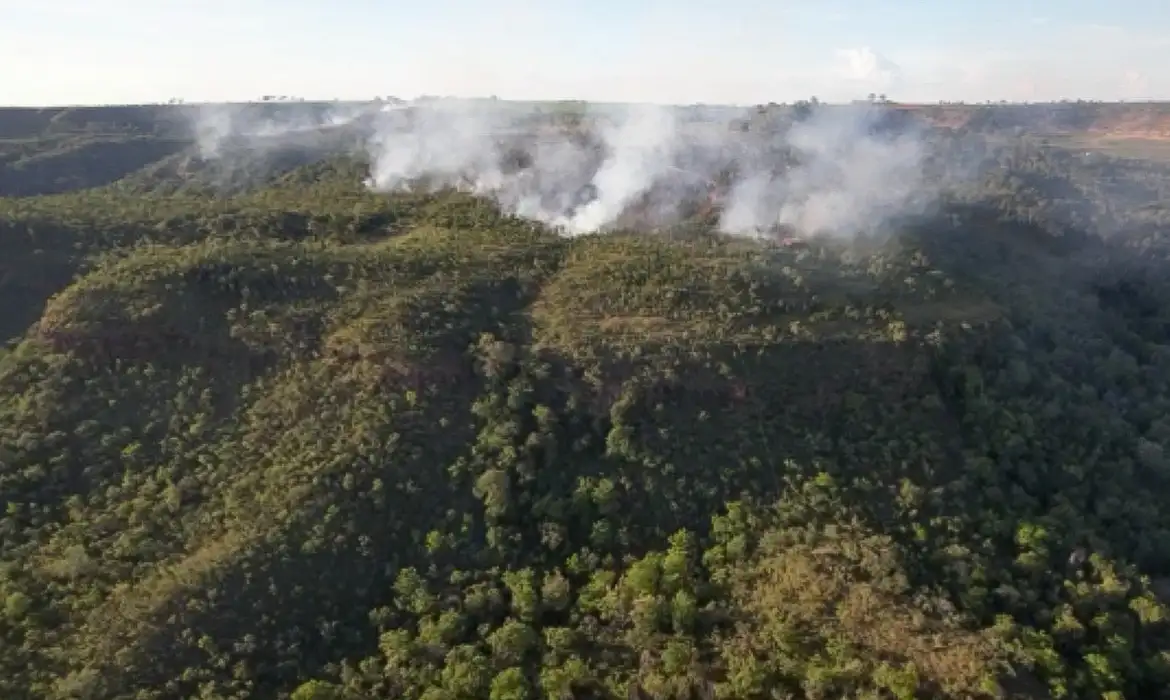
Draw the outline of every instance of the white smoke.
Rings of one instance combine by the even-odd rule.
[[[430,188],[449,187],[466,188],[481,194],[501,192],[508,183],[501,168],[502,155],[495,141],[508,127],[505,115],[497,111],[479,108],[465,102],[442,101],[409,110],[394,106],[383,109],[370,142],[371,158],[369,187],[389,191],[415,188],[419,185]]]
[[[508,145],[501,137],[524,130],[513,113],[476,103],[439,101],[395,111],[401,118],[380,128],[371,155],[370,187],[379,191],[453,187],[495,198],[507,211],[556,226],[573,235],[615,226],[630,209],[641,207],[652,222],[667,223],[681,214],[687,202],[710,192],[722,174],[734,170],[734,180],[722,198],[721,231],[744,235],[787,225],[801,231],[847,234],[876,228],[894,216],[920,210],[933,195],[921,173],[925,149],[918,133],[874,134],[875,113],[866,109],[825,108],[789,128],[762,134],[730,129],[727,124],[681,123],[678,108],[639,105],[604,114],[587,113],[584,120],[601,122],[593,131],[598,143],[574,140],[568,130],[539,132],[527,143],[528,163],[510,172],[501,167]]]
[[[920,133],[906,130],[878,135],[871,132],[874,116],[869,110],[821,110],[811,119],[794,124],[782,139],[796,154],[799,163],[777,174],[758,169],[734,184],[720,227],[730,233],[778,224],[809,233],[854,233],[876,229],[893,217],[920,212],[939,192],[924,178],[925,145]]]
[[[602,132],[603,141],[609,146],[609,154],[593,176],[591,182],[597,197],[571,215],[556,222],[567,230],[577,233],[597,230],[613,222],[638,198],[647,193],[654,184],[668,175],[677,149],[682,145],[677,137],[673,115],[666,109],[655,107],[637,107],[619,125],[606,127]]]
[[[371,143],[371,173],[368,186],[380,191],[457,188],[494,198],[508,211],[577,233],[597,229],[615,219],[632,200],[648,188],[662,168],[663,147],[672,144],[666,111],[646,110],[621,123],[600,126],[601,145],[552,128],[535,127],[534,132],[525,133],[524,122],[505,109],[460,101],[443,100],[384,112]],[[507,163],[515,150],[523,163]]]
[[[202,153],[213,158],[241,136],[277,139],[329,125],[363,124],[370,164],[368,187],[380,192],[456,189],[495,199],[504,211],[548,224],[571,235],[629,225],[663,226],[695,213],[697,202],[717,206],[719,230],[733,234],[756,234],[787,226],[800,232],[847,236],[876,229],[898,216],[922,212],[939,191],[922,173],[927,150],[921,134],[909,128],[881,129],[882,109],[867,107],[820,107],[799,119],[751,110],[728,120],[726,112],[643,105],[614,108],[586,107],[573,125],[571,117],[502,101],[435,99],[403,104],[353,106],[309,113],[284,104],[270,116],[228,107],[203,110],[195,124]],[[754,122],[750,129],[734,128],[745,119]]]
[[[219,158],[242,141],[251,147],[279,145],[287,139],[327,128],[344,126],[353,123],[370,111],[368,106],[356,104],[284,103],[254,104],[203,104],[194,106],[189,116],[200,157],[207,159]]]

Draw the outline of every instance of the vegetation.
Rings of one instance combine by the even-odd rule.
[[[103,155],[98,175],[60,154],[109,138],[114,126],[5,125],[0,169],[0,334],[9,341],[0,358],[0,690],[3,698],[604,698],[1159,698],[1170,684],[1170,419],[1170,287],[1165,280],[1167,213],[1158,205],[1170,176],[1160,164],[1065,153],[1028,136],[985,148],[996,167],[937,212],[876,241],[784,247],[714,235],[697,223],[669,232],[623,232],[566,239],[462,193],[380,196],[363,189],[364,163],[344,154],[266,161],[225,188],[203,168],[142,163],[142,153],[195,160],[182,136],[131,110],[121,156]],[[15,171],[45,161],[43,181],[74,183],[28,193]],[[948,137],[953,160],[968,151],[970,131]]]

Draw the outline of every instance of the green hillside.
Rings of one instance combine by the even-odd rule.
[[[1078,159],[1024,140],[1002,147],[998,168],[927,216],[877,240],[786,247],[714,234],[702,220],[667,231],[632,231],[567,238],[464,194],[378,195],[365,191],[362,159],[325,149],[300,159],[247,160],[255,170],[178,168],[173,135],[154,116],[133,135],[163,155],[138,167],[61,165],[57,137],[42,124],[20,161],[45,161],[46,181],[74,183],[0,200],[0,518],[0,698],[427,698],[1128,698],[1170,697],[1170,373],[1170,304],[1164,210],[1154,205],[1170,174],[1155,163]]]

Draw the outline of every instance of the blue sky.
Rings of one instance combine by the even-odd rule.
[[[412,97],[420,94],[487,95],[521,99],[574,98],[629,101],[754,103],[816,97],[839,102],[875,92],[906,100],[1170,99],[1170,0],[411,0],[0,0],[0,104],[63,104],[187,100],[252,99],[266,94],[324,98]]]

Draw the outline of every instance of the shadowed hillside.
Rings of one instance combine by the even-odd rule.
[[[496,201],[450,190],[374,193],[352,131],[309,130],[261,149],[253,138],[212,159],[178,120],[113,109],[0,112],[1,145],[43,169],[43,195],[0,197],[0,553],[0,695],[6,698],[837,698],[1161,698],[1170,686],[1170,461],[1170,307],[1162,199],[1170,174],[1158,162],[1079,155],[1027,135],[943,134],[925,167],[956,184],[929,207],[858,236],[749,237],[718,234],[716,198],[669,227],[646,226],[645,203],[609,233],[573,236],[504,212]],[[115,155],[91,166],[51,129],[83,142],[182,144],[114,180]]]

